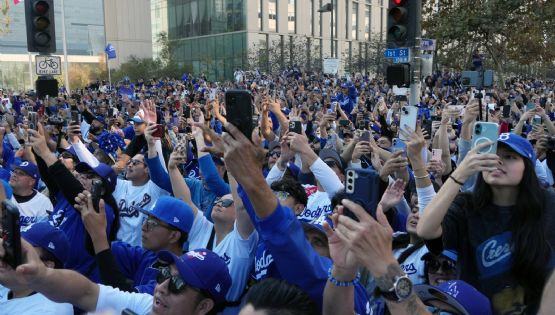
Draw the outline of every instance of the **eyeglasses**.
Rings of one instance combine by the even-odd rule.
[[[177,229],[169,225],[163,223],[150,217],[144,221],[144,223],[146,231],[151,231],[157,227],[162,227],[171,230],[177,230]]]
[[[441,261],[434,259],[430,259],[432,260],[427,260],[428,267],[428,271],[434,273],[439,272],[440,268],[445,272],[454,272],[456,269],[456,263],[450,260],[445,260]]]
[[[324,161],[326,162],[324,163],[330,167],[338,166],[337,162],[333,160],[326,160],[328,161]]]
[[[59,155],[64,159],[73,159],[73,155],[71,153],[67,152],[64,152]]]
[[[279,158],[281,156],[281,152],[277,151],[271,151],[273,152],[269,152],[268,155],[270,157],[275,157]]]
[[[283,200],[289,197],[291,195],[287,192],[283,191],[274,191],[274,194],[278,199]]]
[[[144,162],[139,160],[134,160],[132,159],[127,162],[128,167],[129,165],[136,166],[140,164],[145,164]]]
[[[169,279],[168,289],[170,293],[175,294],[183,293],[188,286],[179,276],[173,276],[169,267],[161,267],[158,268],[156,280],[158,284],[162,284]]]
[[[234,204],[234,200],[232,199],[223,199],[219,198],[215,200],[213,204],[214,206],[219,205],[224,208],[230,207],[230,206]]]

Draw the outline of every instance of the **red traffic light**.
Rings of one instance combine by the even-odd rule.
[[[392,3],[397,6],[401,6],[405,4],[406,0],[392,0]]]
[[[48,11],[50,8],[50,7],[46,1],[39,1],[34,4],[34,11],[39,15],[45,15]]]

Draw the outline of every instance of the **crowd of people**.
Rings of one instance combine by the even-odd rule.
[[[554,208],[555,132],[554,82],[514,77],[482,92],[462,85],[458,73],[436,73],[423,80],[418,104],[408,104],[406,95],[396,95],[383,79],[358,74],[348,78],[303,72],[296,68],[274,75],[239,76],[228,82],[211,82],[204,77],[185,74],[179,79],[124,80],[113,86],[99,80],[80,90],[39,98],[34,91],[0,90],[0,164],[0,196],[3,212],[3,236],[0,248],[0,314],[328,314],[550,314],[555,312],[555,279],[549,280],[555,262],[553,253],[555,216]],[[227,120],[226,91],[248,90],[252,112],[252,135]],[[19,210],[22,256],[18,263],[8,241],[7,210],[11,204]],[[483,122],[495,123],[494,140],[476,142],[476,126]],[[417,124],[407,125],[402,115],[416,110]]]

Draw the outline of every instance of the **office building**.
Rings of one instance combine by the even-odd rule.
[[[167,0],[167,18],[169,38],[175,46],[175,56],[180,66],[191,68],[194,73],[204,73],[211,79],[230,79],[236,68],[246,69],[253,66],[252,57],[256,59],[257,67],[267,71],[273,64],[286,65],[298,60],[301,67],[316,69],[321,67],[322,58],[331,57],[331,12],[318,13],[319,9],[332,0]],[[341,60],[343,70],[348,71],[352,61],[368,51],[367,45],[375,37],[381,37],[386,27],[387,2],[383,0],[334,0],[334,15],[333,32],[335,56]],[[266,58],[260,58],[260,54],[267,54]]]

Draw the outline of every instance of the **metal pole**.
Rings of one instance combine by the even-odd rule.
[[[68,70],[69,68],[68,64],[67,45],[66,38],[65,17],[64,0],[60,0],[61,5],[61,9],[62,31],[62,40],[64,59],[64,76],[66,93],[71,94],[71,90],[70,87]]]
[[[109,88],[110,86],[109,90],[111,91],[112,87],[111,76],[111,71],[109,65],[109,59],[107,54],[106,56],[106,61],[108,69],[109,81]]]
[[[31,90],[33,86],[33,82],[32,65],[32,57],[30,52],[28,52],[28,58],[29,74],[30,84],[30,88]]]
[[[331,0],[331,24],[330,22],[331,28],[331,47],[330,45],[331,51],[331,57],[334,58],[334,16],[333,12],[334,6],[334,2],[335,1]]]

